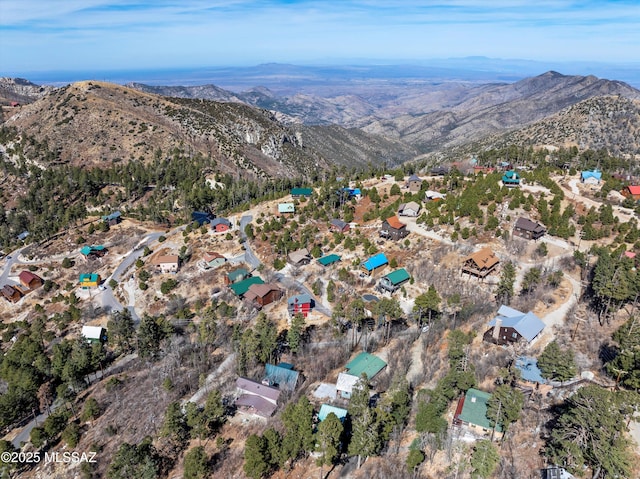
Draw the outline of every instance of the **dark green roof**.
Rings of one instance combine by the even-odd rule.
[[[340,256],[335,254],[331,254],[326,256],[322,257],[317,260],[321,265],[326,266],[339,261],[342,260]]]
[[[493,427],[487,417],[487,406],[488,402],[491,397],[489,393],[472,388],[470,388],[466,393],[463,407],[459,417],[462,421],[479,426],[485,429],[492,429]],[[500,432],[502,431],[501,425],[497,424],[496,430]]]
[[[410,274],[403,268],[394,271],[386,275],[386,276],[393,285],[398,285],[410,279]]]
[[[249,287],[253,284],[264,284],[264,281],[259,277],[250,277],[246,279],[229,285],[229,286],[237,296],[242,296],[248,291]]]
[[[383,360],[376,356],[365,352],[362,352],[353,359],[345,366],[348,371],[348,374],[359,377],[364,373],[366,374],[368,379],[371,379],[379,373],[387,365]]]

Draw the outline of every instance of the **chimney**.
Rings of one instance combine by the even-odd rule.
[[[494,327],[492,335],[493,339],[497,340],[499,339],[500,331],[501,326],[502,322],[501,318],[496,318]]]

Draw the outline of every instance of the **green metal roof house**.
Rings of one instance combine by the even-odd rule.
[[[327,266],[337,262],[341,261],[341,257],[335,254],[331,254],[326,256],[322,257],[317,260],[321,265],[326,267]]]
[[[302,196],[309,197],[311,196],[313,192],[312,188],[292,188],[290,192],[293,198],[294,197],[298,197]]]
[[[519,186],[520,184],[520,176],[516,171],[510,170],[504,173],[502,177],[502,181],[504,186],[510,187]]]
[[[382,277],[379,283],[379,288],[387,291],[392,292],[396,291],[401,285],[410,280],[411,276],[409,274],[404,268],[400,268]]]
[[[361,377],[362,373],[365,373],[368,379],[372,379],[374,377],[387,366],[386,362],[374,355],[364,352],[362,352],[349,362],[346,366],[349,374],[357,377]]]
[[[471,387],[466,393],[465,396],[460,398],[454,416],[454,425],[458,426],[462,425],[466,426],[474,433],[485,436],[491,434],[493,427],[487,416],[487,407],[491,394]],[[495,430],[494,439],[499,439],[502,435],[502,426],[497,424]]]
[[[229,285],[230,289],[238,296],[240,297],[247,293],[251,285],[256,284],[264,284],[264,281],[259,277],[250,277],[243,280]]]

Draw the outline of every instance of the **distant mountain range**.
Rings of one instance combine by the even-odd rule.
[[[150,160],[158,149],[166,153],[177,146],[217,158],[221,171],[258,177],[305,176],[335,164],[356,166],[368,163],[394,165],[425,154],[471,152],[505,143],[575,145],[585,148],[606,148],[614,154],[638,155],[638,103],[640,91],[623,82],[599,79],[594,76],[570,76],[551,71],[513,83],[409,82],[401,89],[398,78],[387,87],[378,81],[354,83],[350,91],[344,83],[333,93],[330,87],[316,87],[316,93],[277,94],[264,87],[254,87],[241,92],[233,92],[214,85],[186,86],[156,86],[134,83],[125,86],[102,82],[86,81],[55,89],[40,87],[25,80],[0,79],[0,100],[6,104],[14,98],[33,103],[18,110],[5,109],[6,125],[56,147],[58,162],[97,166],[106,161],[127,161],[133,158]]]

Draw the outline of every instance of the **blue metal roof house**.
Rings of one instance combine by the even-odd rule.
[[[384,253],[378,253],[362,263],[362,267],[371,275],[376,269],[384,266],[388,264],[388,261]]]
[[[328,415],[332,413],[336,415],[341,422],[344,422],[348,413],[349,412],[345,409],[333,406],[326,404],[322,404],[320,410],[318,414],[318,420],[321,422],[325,420]]]
[[[525,313],[516,310],[508,306],[502,305],[499,309],[496,317],[491,320],[488,325],[489,329],[484,333],[483,340],[501,345],[518,342],[523,337],[529,344],[538,336],[545,326],[541,319],[531,312]]]
[[[602,173],[596,169],[592,171],[581,171],[581,182],[589,184],[599,184],[602,178]]]

